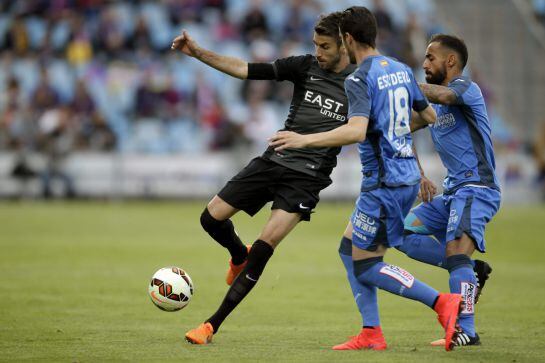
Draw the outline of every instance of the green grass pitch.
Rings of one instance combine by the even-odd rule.
[[[477,327],[483,343],[480,347],[459,348],[449,353],[427,344],[443,335],[433,312],[421,304],[380,292],[381,323],[390,349],[383,352],[334,352],[331,347],[359,331],[360,321],[337,251],[339,239],[352,208],[351,204],[320,204],[311,223],[302,223],[277,249],[258,285],[228,319],[209,346],[191,346],[182,339],[185,332],[211,315],[222,300],[226,289],[224,278],[228,254],[201,231],[198,220],[205,203],[94,203],[0,203],[0,361],[20,361],[27,360],[79,362],[118,361],[177,361],[214,362],[297,361],[330,362],[366,361],[381,362],[464,361],[477,362],[536,362],[545,360],[545,207],[504,208],[487,229],[488,251],[484,257],[495,268],[477,307]],[[177,265],[187,270],[195,283],[195,294],[187,309],[167,314],[153,306],[147,294],[147,283],[155,270],[167,265]],[[438,289],[448,290],[448,275],[446,271],[413,261],[396,251],[390,251],[385,261],[400,265]],[[253,219],[241,214],[233,219],[244,241],[253,242],[269,214],[265,209]]]

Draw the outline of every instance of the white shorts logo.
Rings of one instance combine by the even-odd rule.
[[[463,308],[461,312],[463,314],[474,314],[474,304],[477,286],[474,284],[466,282],[461,282],[461,292]]]
[[[385,265],[380,269],[380,273],[387,275],[393,278],[398,281],[406,287],[411,288],[414,282],[414,277],[410,273],[399,267],[392,265]]]

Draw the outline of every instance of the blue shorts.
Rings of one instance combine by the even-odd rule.
[[[448,195],[442,195],[436,196],[430,203],[421,203],[411,211],[419,219],[429,232],[429,234],[433,234],[440,242],[445,244],[450,241],[460,238],[464,232],[473,239],[476,248],[481,252],[485,252],[485,241],[484,236],[485,226],[497,212],[500,206],[501,198],[501,193],[497,190],[485,187],[467,186],[458,189],[455,193]],[[405,228],[412,230],[409,225]]]
[[[361,193],[356,203],[355,209],[351,217],[351,221],[353,228],[352,239],[353,245],[363,250],[375,251],[380,244],[389,247],[395,247],[403,244],[404,220],[413,205],[419,190],[419,184],[410,186],[392,187],[385,187]]]

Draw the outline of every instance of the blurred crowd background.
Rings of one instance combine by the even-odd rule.
[[[171,0],[147,1],[64,0],[2,0],[0,4],[0,153],[13,155],[11,174],[24,179],[38,177],[44,182],[43,196],[50,195],[49,178],[57,176],[66,183],[66,195],[75,196],[77,192],[69,173],[62,172],[62,162],[72,153],[97,153],[153,155],[196,155],[235,150],[241,147],[251,153],[261,152],[266,146],[266,138],[282,126],[289,109],[292,87],[288,82],[239,81],[170,50],[171,41],[184,28],[204,47],[253,62],[269,62],[281,57],[313,52],[312,35],[314,25],[320,14],[341,10],[356,3],[367,6],[375,13],[379,27],[378,47],[382,53],[398,58],[412,67],[418,79],[423,80],[421,67],[427,40],[431,34],[450,30],[439,23],[434,0],[349,1],[303,0],[269,1],[247,0]],[[482,88],[491,115],[494,140],[498,153],[522,152],[535,158],[536,181],[543,183],[545,176],[545,127],[539,126],[532,139],[517,131],[517,121],[504,117],[496,108],[497,98],[487,79],[476,68],[467,71]],[[530,4],[538,22],[545,25],[545,0],[533,0]],[[48,159],[43,170],[36,170],[24,159],[31,154],[45,155]],[[518,176],[517,162],[505,168],[505,181]],[[418,142],[424,153],[433,151],[429,138],[420,136]]]

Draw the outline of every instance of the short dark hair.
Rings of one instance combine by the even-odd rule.
[[[429,45],[433,42],[437,42],[443,46],[457,53],[462,63],[462,70],[466,66],[468,59],[468,51],[465,42],[460,38],[453,35],[443,34],[433,34],[428,43]]]
[[[376,48],[377,27],[376,19],[370,10],[365,7],[357,6],[353,6],[342,12],[342,17],[340,23],[340,30],[342,34],[349,33],[357,42],[368,45],[373,48]]]
[[[322,14],[319,19],[317,24],[315,25],[314,30],[318,35],[327,36],[333,37],[336,41],[339,46],[342,42],[339,33],[339,26],[342,14],[341,12],[333,12],[329,14]]]

